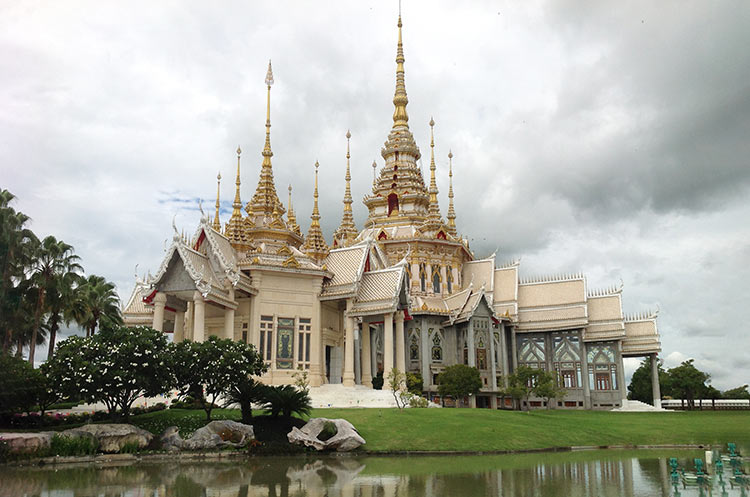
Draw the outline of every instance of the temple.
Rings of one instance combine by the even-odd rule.
[[[349,143],[352,134],[347,131],[346,166],[342,219],[329,245],[321,229],[318,205],[318,162],[309,172],[316,175],[310,228],[303,236],[293,208],[291,185],[286,208],[279,199],[273,176],[271,137],[271,92],[273,77],[270,61],[266,78],[266,131],[257,187],[243,206],[240,184],[241,150],[237,150],[236,186],[231,217],[223,223],[220,218],[218,191],[214,219],[204,213],[194,234],[189,238],[176,231],[158,272],[138,281],[124,311],[125,323],[147,325],[172,334],[175,340],[201,341],[211,335],[253,343],[269,367],[262,380],[271,384],[292,383],[295,370],[306,370],[312,387],[330,383],[373,388],[373,378],[394,368],[422,375],[424,396],[439,402],[436,376],[446,367],[460,362],[479,369],[484,387],[467,401],[474,407],[511,408],[510,400],[498,394],[507,386],[507,376],[522,365],[554,372],[567,394],[550,408],[607,409],[623,406],[626,396],[623,357],[657,356],[660,350],[655,311],[626,317],[622,310],[622,285],[590,290],[582,273],[520,279],[518,259],[499,263],[494,255],[477,260],[466,239],[458,236],[453,187],[453,153],[449,153],[449,205],[444,219],[439,205],[435,163],[434,120],[430,119],[429,179],[425,178],[417,162],[422,155],[409,127],[401,18],[399,14],[393,121],[381,152],[383,165],[373,164],[373,190],[362,200],[370,213],[359,231],[353,216]],[[546,406],[544,399],[530,398],[530,406]],[[659,400],[658,382],[654,383],[654,398]]]

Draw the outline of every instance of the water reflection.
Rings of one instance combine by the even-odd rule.
[[[422,497],[490,495],[497,496],[551,497],[568,496],[604,497],[672,496],[666,458],[678,455],[682,465],[689,465],[693,457],[701,457],[702,453],[694,451],[610,451],[500,456],[420,457],[332,457],[317,459],[281,458],[260,458],[228,462],[182,463],[151,463],[106,467],[0,468],[0,496],[81,497],[115,496],[236,497],[266,496],[279,497]],[[680,489],[681,495],[700,495],[698,489]],[[726,495],[742,495],[738,489]]]

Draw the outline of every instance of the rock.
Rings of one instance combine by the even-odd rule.
[[[350,451],[355,449],[366,443],[351,423],[343,419],[312,418],[300,429],[294,427],[287,437],[290,443],[312,447],[319,451],[334,449],[338,451]],[[326,422],[331,422],[335,424],[337,429],[337,434],[325,441],[322,441],[317,438],[323,429]]]
[[[147,447],[153,438],[153,435],[149,432],[132,425],[126,424],[88,424],[81,427],[61,432],[61,435],[67,435],[77,437],[83,436],[81,432],[85,432],[94,436],[97,440],[99,444],[99,450],[106,453],[111,453],[118,452],[127,444],[136,443],[140,449]]]
[[[240,447],[246,445],[255,438],[252,426],[229,420],[216,420],[199,429],[188,439],[181,439],[177,427],[173,426],[166,429],[160,438],[163,448],[172,451],[183,449],[192,450],[201,450],[228,447]]]
[[[41,449],[45,449],[50,447],[51,440],[55,432],[39,432],[35,433],[0,433],[0,441],[7,443],[10,453],[30,453],[35,452]]]

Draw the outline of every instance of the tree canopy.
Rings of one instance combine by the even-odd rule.
[[[457,406],[460,399],[478,393],[482,386],[479,369],[462,364],[456,364],[445,368],[438,376],[438,390],[441,397],[450,396],[455,400]]]

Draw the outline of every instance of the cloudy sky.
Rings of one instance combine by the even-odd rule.
[[[443,213],[447,207],[447,153],[453,149],[457,223],[479,258],[497,250],[499,261],[522,256],[522,275],[584,271],[590,289],[624,282],[624,311],[633,312],[659,308],[664,360],[669,368],[690,357],[723,389],[750,382],[746,313],[750,306],[750,138],[750,4],[744,1],[519,2],[404,0],[403,11],[409,122],[429,167],[429,117],[434,116],[438,180]],[[213,211],[217,172],[222,172],[222,218],[227,220],[233,195],[236,145],[242,146],[242,199],[248,201],[257,183],[264,130],[266,65],[273,59],[272,138],[276,184],[283,200],[291,182],[299,221],[306,230],[312,201],[313,163],[320,161],[322,226],[328,238],[340,220],[347,129],[351,129],[353,192],[358,200],[371,188],[373,159],[381,165],[380,149],[391,126],[397,1],[298,1],[262,2],[2,2],[0,14],[0,185],[17,195],[16,208],[31,216],[36,234],[53,234],[74,246],[88,273],[101,274],[116,283],[123,300],[131,293],[136,263],[140,273],[158,268],[174,215],[178,226],[192,232],[198,221],[197,199]],[[367,210],[357,201],[354,212],[360,229]]]

